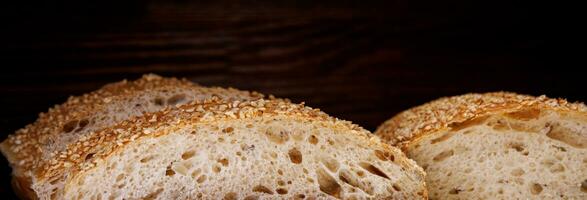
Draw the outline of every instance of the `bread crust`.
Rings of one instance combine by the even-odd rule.
[[[549,98],[543,95],[538,97],[507,92],[494,92],[490,93],[473,93],[457,96],[441,98],[425,104],[409,109],[398,114],[385,122],[377,128],[375,134],[390,144],[402,147],[405,150],[408,145],[417,141],[422,137],[448,128],[452,125],[493,114],[510,113],[534,109],[539,110],[550,110],[560,112],[570,112],[587,113],[587,107],[582,103],[570,103],[564,99]]]

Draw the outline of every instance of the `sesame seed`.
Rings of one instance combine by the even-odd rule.
[[[153,115],[149,121],[150,122],[156,122],[157,120],[157,115]]]
[[[144,129],[143,132],[145,134],[150,134],[152,131],[149,129]]]

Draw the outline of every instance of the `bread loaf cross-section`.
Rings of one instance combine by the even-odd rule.
[[[173,107],[193,101],[201,101],[215,97],[228,100],[254,100],[264,98],[261,94],[254,92],[242,91],[230,88],[204,87],[198,85],[184,79],[166,78],[151,74],[134,81],[125,81],[109,84],[96,91],[81,96],[71,97],[65,103],[55,106],[45,113],[41,113],[35,122],[19,130],[0,144],[0,149],[7,158],[13,169],[13,186],[21,198],[34,198],[34,193],[30,188],[31,179],[38,167],[42,165],[44,161],[50,160],[60,152],[65,150],[67,146],[104,128],[136,116],[140,116],[144,113],[156,112],[168,107]]]
[[[471,94],[440,99],[400,113],[380,126],[375,134],[392,144],[401,146],[408,156],[424,168],[427,174],[426,181],[429,189],[430,199],[587,199],[587,107],[581,103],[570,103],[561,99],[551,99],[544,96],[537,97],[500,92],[499,93]]]
[[[367,131],[351,123],[333,118],[320,111],[281,99],[263,100],[261,94],[229,89],[201,87],[185,80],[146,75],[139,80],[108,85],[97,91],[78,97],[74,97],[42,114],[36,122],[16,132],[0,145],[0,149],[13,167],[13,181],[16,191],[25,199],[297,199],[425,199],[427,195],[422,169],[397,149],[381,142]]]
[[[423,170],[412,161],[408,159],[397,149],[385,144],[365,130],[349,122],[332,118],[318,110],[280,100],[263,100],[239,102],[227,102],[214,98],[202,103],[193,103],[134,118],[102,130],[88,137],[81,138],[44,165],[35,176],[33,187],[41,199],[200,199],[362,199],[367,198],[384,199],[425,199],[426,195]]]

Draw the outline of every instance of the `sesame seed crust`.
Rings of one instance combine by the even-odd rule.
[[[544,95],[537,97],[507,92],[493,92],[483,94],[473,93],[457,96],[441,98],[425,104],[409,109],[398,114],[385,122],[377,128],[375,134],[390,144],[402,146],[424,135],[448,128],[449,124],[457,122],[461,122],[482,116],[494,114],[514,112],[532,108],[561,111],[587,112],[587,107],[582,103],[570,103],[563,99],[548,98]]]
[[[255,92],[242,91],[231,88],[227,89],[214,87],[202,87],[192,82],[185,79],[165,78],[152,74],[148,74],[135,81],[129,81],[125,80],[115,83],[107,84],[98,90],[79,96],[70,96],[66,102],[49,109],[46,113],[40,113],[38,118],[34,123],[30,124],[23,128],[16,131],[0,144],[0,149],[7,158],[13,167],[13,173],[17,176],[29,176],[36,166],[42,165],[44,159],[43,155],[57,156],[57,152],[43,152],[47,145],[64,145],[62,144],[48,144],[47,141],[60,136],[63,132],[63,128],[69,121],[84,119],[107,111],[108,106],[116,102],[121,102],[128,101],[140,93],[144,93],[154,89],[161,90],[182,88],[186,90],[197,90],[204,94],[212,94],[222,96],[246,96],[255,99],[263,98],[263,95]]]
[[[36,176],[41,182],[59,179],[66,173],[71,174],[91,169],[103,159],[132,142],[145,137],[156,137],[170,133],[186,127],[195,127],[199,124],[212,123],[223,121],[256,118],[263,118],[280,116],[309,121],[320,121],[331,122],[336,127],[350,129],[351,133],[363,135],[369,143],[383,148],[388,147],[366,130],[350,122],[331,117],[318,109],[314,109],[300,104],[294,104],[287,101],[278,99],[270,100],[259,99],[261,100],[240,102],[236,101],[231,102],[215,98],[199,102],[193,102],[175,108],[171,107],[155,113],[150,113],[124,121],[118,124],[99,131],[87,138],[82,138],[45,164],[38,170]],[[85,159],[88,155],[92,155],[90,159]]]

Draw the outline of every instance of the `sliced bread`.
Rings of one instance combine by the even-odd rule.
[[[99,130],[136,116],[140,116],[144,113],[155,112],[169,106],[177,106],[192,101],[203,100],[215,97],[228,100],[253,100],[263,98],[260,93],[213,87],[203,87],[186,80],[180,80],[173,78],[164,78],[150,73],[135,81],[124,81],[107,85],[96,91],[81,96],[71,97],[65,103],[56,106],[45,113],[41,113],[37,121],[19,130],[0,144],[0,149],[7,158],[13,169],[13,185],[21,197],[29,197],[34,194],[30,189],[30,177],[35,173],[36,167],[56,156],[58,152],[65,150],[68,145],[87,137]]]
[[[565,100],[548,98],[544,96],[536,97],[511,93],[500,92],[496,93],[473,94],[444,98],[404,111],[382,124],[375,133],[392,145],[400,145],[406,154],[424,168],[427,174],[426,180],[429,191],[430,199],[587,199],[587,107],[581,103],[569,103]]]
[[[216,98],[204,102],[188,104],[137,117],[99,131],[95,134],[79,139],[43,165],[35,176],[32,187],[41,199],[270,199],[423,199],[427,196],[422,169],[395,148],[385,144],[365,130],[349,122],[333,118],[318,110],[280,100],[262,100],[239,102],[228,102]]]

